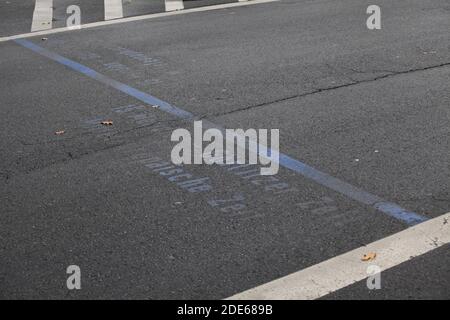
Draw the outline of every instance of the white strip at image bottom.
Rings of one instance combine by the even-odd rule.
[[[368,277],[367,268],[370,264],[376,265],[383,271],[396,266],[413,258],[424,254],[450,242],[450,213],[447,213],[367,245],[356,249],[281,278],[232,296],[227,300],[304,300],[317,299]],[[372,252],[377,253],[374,261],[367,262],[360,260],[364,255]]]

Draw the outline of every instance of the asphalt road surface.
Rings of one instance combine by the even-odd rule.
[[[350,0],[280,1],[187,13],[0,42],[0,299],[224,299],[406,230],[419,222],[437,219],[450,211],[450,4],[447,0],[377,0],[382,12],[382,30],[368,30],[366,9],[373,1]],[[181,171],[208,189],[196,192],[157,170],[171,161],[171,133],[178,128],[192,129],[192,122],[173,110],[180,110],[227,128],[279,129],[283,162],[276,176],[251,176],[250,167],[183,165]],[[363,279],[321,297],[325,299],[450,299],[450,246],[446,244],[381,272],[382,288],[370,291]],[[34,1],[0,1],[0,37],[30,32]],[[82,290],[66,289],[66,267],[76,265],[81,268]],[[102,4],[90,2],[82,11],[83,24],[102,20]],[[72,1],[55,2],[56,27],[63,27],[64,6]],[[140,11],[123,2],[125,15],[138,15]],[[149,14],[153,9],[139,1],[133,1]],[[113,120],[112,126],[100,125],[103,120]],[[178,108],[170,110],[162,101]]]

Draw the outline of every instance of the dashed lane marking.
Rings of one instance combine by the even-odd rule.
[[[0,38],[0,42],[4,42],[13,40],[53,34],[76,30],[93,28],[97,27],[129,22],[145,20],[176,15],[183,14],[223,9],[267,3],[280,1],[278,0],[250,0],[250,1],[230,3],[225,4],[208,6],[188,9],[175,11],[144,15],[110,20],[91,23],[83,24],[75,29],[72,27],[55,28],[50,30],[40,31],[22,34]],[[44,0],[48,2],[52,0]]]
[[[104,10],[105,14],[104,18],[105,20],[109,20],[123,18],[123,9],[122,0],[104,0]]]
[[[36,0],[35,3],[35,8],[34,8],[32,24],[31,29],[32,32],[37,31],[52,29],[53,9],[53,0]]]

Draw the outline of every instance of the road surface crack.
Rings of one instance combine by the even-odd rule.
[[[308,92],[293,95],[277,99],[267,102],[260,103],[229,111],[221,113],[206,114],[200,117],[200,119],[208,117],[215,117],[233,114],[234,113],[242,112],[262,107],[295,99],[299,99],[313,95],[349,87],[355,86],[360,84],[373,82],[384,79],[396,76],[435,69],[443,67],[450,66],[450,62],[446,62],[441,64],[419,68],[400,71],[381,70],[371,71],[361,71],[349,69],[356,73],[374,73],[381,72],[385,74],[375,77],[371,79],[359,80],[353,80],[350,82],[345,84],[327,87],[320,88],[316,88]],[[348,75],[347,77],[351,79]]]

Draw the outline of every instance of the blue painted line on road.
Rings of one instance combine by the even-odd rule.
[[[38,46],[30,41],[22,39],[15,40],[15,42],[31,50],[72,69],[106,85],[112,87],[149,105],[157,105],[162,110],[180,118],[187,119],[193,118],[193,114],[173,106],[168,103],[157,98],[120,82],[103,75],[88,67]]]
[[[280,152],[280,165],[299,173],[308,178],[322,185],[338,192],[360,203],[368,205],[397,219],[405,222],[409,225],[414,225],[429,219],[416,213],[408,211],[393,203],[388,202],[377,196],[362,190],[341,180],[331,176],[303,163]]]
[[[296,172],[309,179],[314,181],[319,184],[344,195],[358,202],[372,207],[388,215],[409,225],[414,225],[422,222],[428,220],[428,218],[413,212],[407,210],[393,203],[386,201],[379,197],[362,190],[343,181],[320,171],[280,152],[279,164],[288,169]],[[48,58],[68,67],[73,70],[85,75],[106,85],[116,89],[145,103],[151,105],[158,105],[161,110],[182,119],[190,120],[195,118],[193,114],[170,104],[151,95],[103,75],[92,69],[41,47],[27,40],[21,39],[13,40],[20,45]]]

